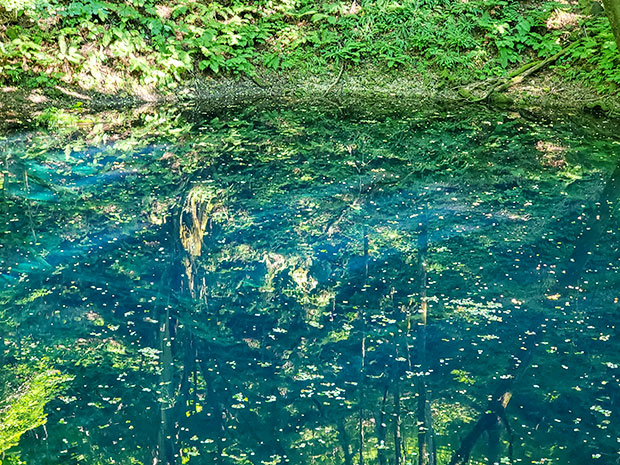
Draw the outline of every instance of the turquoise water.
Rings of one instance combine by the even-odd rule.
[[[561,118],[479,108],[418,110],[387,101],[379,105],[343,105],[319,108],[268,104],[222,108],[146,108],[88,114],[78,111],[49,113],[38,128],[16,128],[0,136],[1,185],[0,208],[0,451],[7,464],[360,464],[461,463],[612,464],[620,460],[620,358],[618,354],[620,146],[614,122],[580,116]]]

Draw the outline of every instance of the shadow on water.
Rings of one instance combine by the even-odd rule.
[[[362,107],[297,108],[263,106],[224,111],[156,108],[93,115],[93,125],[42,127],[1,137],[0,252],[0,452],[8,463],[149,463],[335,464],[608,463],[618,460],[617,400],[620,380],[615,313],[618,308],[620,144],[590,120],[544,119],[514,112],[453,110],[409,111],[388,106],[373,110]]]

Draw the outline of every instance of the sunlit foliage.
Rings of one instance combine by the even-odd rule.
[[[467,82],[505,74],[507,70],[535,59],[550,57],[572,41],[580,44],[559,63],[570,70],[570,76],[595,85],[602,91],[614,90],[618,83],[618,51],[605,18],[585,14],[577,5],[547,1],[525,3],[505,0],[443,1],[386,0],[322,1],[297,0],[212,2],[143,0],[116,2],[100,0],[53,0],[37,2],[29,0],[1,0],[0,8],[0,83],[42,88],[68,84],[110,93],[156,90],[167,92],[174,88],[195,84],[212,75],[254,75],[265,70],[310,74],[351,66],[373,66],[378,77],[394,68],[423,75],[428,73],[446,81]]]

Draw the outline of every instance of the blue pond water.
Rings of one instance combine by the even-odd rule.
[[[0,135],[0,364],[0,456],[8,464],[363,464],[463,463],[610,464],[620,460],[619,410],[620,370],[617,317],[620,295],[620,143],[613,130],[617,122],[578,116],[562,118],[479,108],[418,110],[385,101],[382,105],[346,104],[321,108],[267,104],[216,109],[151,108],[76,115],[69,110],[48,127],[21,128]]]

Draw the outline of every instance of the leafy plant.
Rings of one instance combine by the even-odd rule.
[[[592,85],[601,93],[617,90],[620,85],[620,54],[608,24],[606,17],[587,21],[582,25],[589,31],[588,35],[570,52],[569,59],[562,67],[570,78],[582,80]]]

